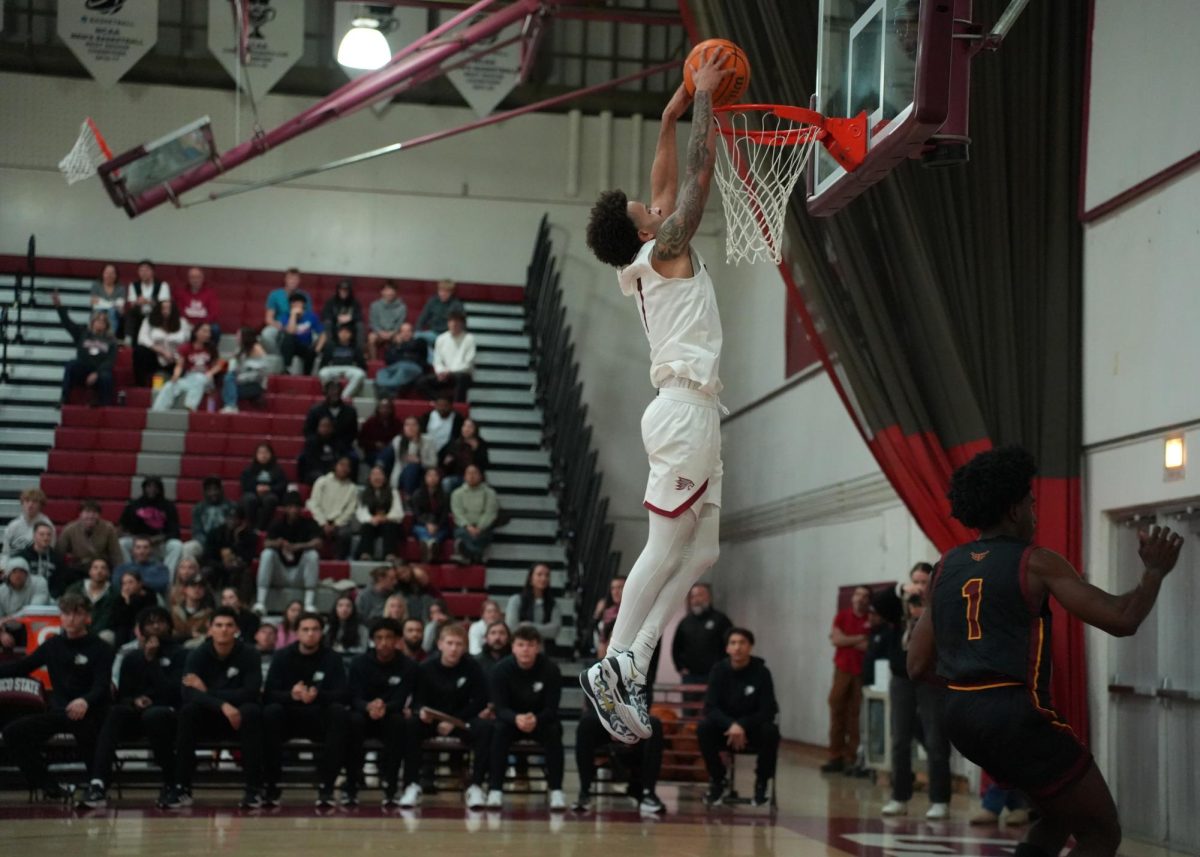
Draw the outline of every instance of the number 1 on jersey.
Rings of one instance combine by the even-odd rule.
[[[983,578],[972,578],[965,583],[960,592],[967,603],[966,610],[969,641],[978,640],[982,638],[982,631],[979,621],[983,584]]]

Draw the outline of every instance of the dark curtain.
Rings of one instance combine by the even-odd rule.
[[[980,55],[972,62],[970,163],[931,170],[909,161],[831,218],[809,218],[801,191],[793,196],[782,274],[799,298],[809,336],[882,470],[928,536],[942,552],[972,536],[950,517],[946,492],[952,469],[993,445],[1020,443],[1036,454],[1042,470],[1037,485],[1040,542],[1080,565],[1081,323],[1081,230],[1075,218],[1086,16],[1084,3],[1035,3],[1028,6],[998,53]],[[815,87],[818,0],[691,0],[684,9],[698,39],[719,35],[741,44],[752,62],[752,83],[746,100],[805,105]],[[1086,681],[1082,627],[1055,605],[1055,700],[1061,712],[1087,736]],[[976,1],[975,20],[991,25],[1008,0]]]

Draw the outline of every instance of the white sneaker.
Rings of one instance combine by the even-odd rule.
[[[949,816],[949,805],[946,803],[933,803],[927,811],[925,815],[927,820],[946,820]]]
[[[564,793],[561,789],[549,791],[549,811],[556,812],[566,811],[567,807]]]
[[[497,790],[490,790],[487,795],[486,804],[485,804],[488,809],[503,809],[503,794],[501,790],[495,789]]]
[[[465,803],[468,809],[478,809],[484,807],[487,799],[481,786],[473,784],[467,788],[465,795]]]
[[[237,406],[233,405],[225,405],[220,411],[220,413],[229,414],[235,414],[239,412]]]
[[[651,738],[652,732],[645,692],[645,676],[638,673],[631,651],[604,658],[599,664],[605,681],[612,689],[616,712],[632,735],[637,739],[645,740]]]
[[[908,811],[907,803],[895,800],[890,800],[881,808],[881,814],[885,816],[894,816],[907,815]]]
[[[422,793],[421,785],[414,783],[406,786],[400,801],[401,808],[412,808],[419,805]]]

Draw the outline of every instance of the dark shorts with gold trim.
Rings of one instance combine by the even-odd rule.
[[[1054,797],[1081,778],[1093,764],[1092,755],[1062,718],[1052,710],[1037,707],[1029,689],[1022,685],[969,690],[950,690],[946,704],[946,730],[951,743],[968,759],[981,767],[1002,787],[1017,789],[1034,799]]]

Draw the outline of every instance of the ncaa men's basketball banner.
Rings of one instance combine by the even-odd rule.
[[[486,40],[477,43],[467,54],[473,54],[512,39],[511,43],[450,72],[446,75],[475,112],[481,117],[488,116],[515,87],[519,81],[521,50],[520,34],[523,24],[518,21]],[[449,20],[456,12],[441,12],[441,22]],[[477,18],[468,23],[473,25]]]
[[[57,15],[57,33],[96,81],[105,87],[111,87],[154,47],[157,40],[158,0],[58,0]]]
[[[268,93],[302,56],[304,45],[304,0],[248,0],[249,29],[248,40],[248,60],[241,72],[244,91],[247,83],[256,97]],[[240,33],[234,22],[233,5],[225,0],[211,0],[208,4],[208,48],[235,81],[239,80],[238,48],[240,41]]]

